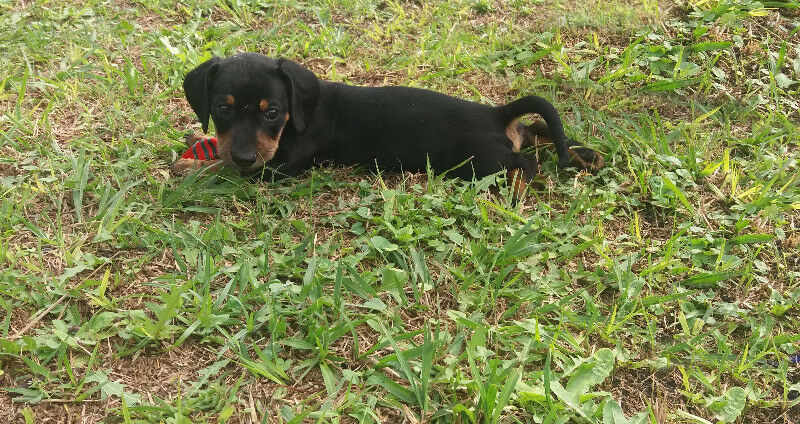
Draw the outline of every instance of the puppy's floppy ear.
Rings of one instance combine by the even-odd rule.
[[[211,86],[221,58],[213,57],[195,68],[186,75],[183,84],[185,95],[190,105],[202,124],[203,132],[207,132],[209,123]]]
[[[319,81],[313,72],[297,63],[280,57],[278,60],[279,69],[290,86],[290,97],[291,105],[290,118],[293,122],[295,128],[299,133],[303,133],[309,125],[319,97]]]

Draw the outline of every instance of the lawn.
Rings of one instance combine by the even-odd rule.
[[[16,423],[403,423],[800,423],[800,2],[735,0],[495,0],[413,1],[393,0],[0,0],[0,421]],[[183,152],[182,134],[200,129],[180,87],[185,73],[207,58],[252,50],[301,62],[323,79],[366,85],[396,84],[428,88],[495,106],[532,93],[548,98],[562,111],[567,134],[602,153],[608,166],[594,175],[556,168],[555,159],[544,156],[543,183],[515,204],[502,174],[469,183],[431,174],[392,174],[373,169],[316,168],[300,178],[257,183],[229,172],[171,177],[168,165]]]

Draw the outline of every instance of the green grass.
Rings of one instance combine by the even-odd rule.
[[[292,0],[13,2],[0,0],[0,416],[12,422],[195,422],[622,423],[795,422],[800,414],[800,371],[793,361],[800,350],[800,104],[800,3],[720,0],[679,2],[627,1],[460,1]],[[199,128],[181,93],[182,75],[207,57],[252,50],[302,61],[322,78],[358,84],[398,84],[425,87],[494,105],[534,92],[551,99],[563,113],[568,133],[604,154],[608,166],[594,176],[559,170],[547,159],[543,187],[515,205],[501,176],[468,183],[431,175],[380,173],[373,169],[318,168],[300,178],[274,183],[252,183],[230,173],[171,178],[167,165],[182,152],[181,134]]]

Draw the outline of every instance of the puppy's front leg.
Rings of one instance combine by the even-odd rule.
[[[183,176],[207,167],[210,172],[215,172],[222,168],[223,164],[218,155],[216,139],[204,135],[200,133],[188,133],[183,137],[188,149],[182,156],[171,165],[171,171],[174,175]]]
[[[172,164],[170,169],[173,174],[177,176],[184,176],[208,167],[208,172],[215,172],[220,170],[223,166],[222,160],[217,159],[213,160],[201,160],[190,158],[180,158]]]

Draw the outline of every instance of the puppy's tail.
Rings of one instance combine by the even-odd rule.
[[[570,156],[568,140],[565,134],[562,122],[558,112],[552,104],[544,98],[536,96],[527,96],[507,104],[496,108],[503,126],[507,126],[517,118],[523,115],[532,113],[540,115],[548,126],[549,134],[559,158],[558,164],[559,168],[564,168],[568,166],[570,162]]]

